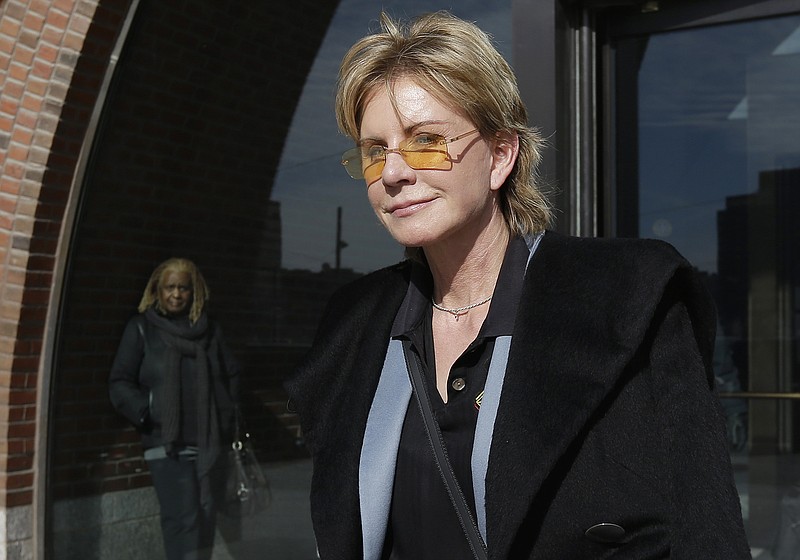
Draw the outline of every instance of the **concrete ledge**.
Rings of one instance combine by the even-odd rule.
[[[117,560],[163,559],[164,555],[158,515],[158,503],[152,487],[127,491],[117,492],[91,497],[56,502],[53,506],[53,541],[51,549],[54,560],[84,560],[92,558],[113,558]]]
[[[32,560],[33,553],[32,528],[33,524],[32,515],[32,506],[21,506],[7,509],[0,509],[0,560]]]

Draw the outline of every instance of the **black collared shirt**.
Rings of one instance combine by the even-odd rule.
[[[512,334],[527,262],[530,254],[523,238],[515,238],[509,243],[487,316],[476,338],[452,366],[448,380],[448,403],[444,403],[436,389],[432,326],[432,279],[426,266],[414,264],[408,292],[399,310],[392,329],[392,338],[409,338],[412,342],[412,350],[420,356],[435,416],[439,424],[453,469],[463,493],[474,515],[474,500],[471,467],[472,447],[480,404],[496,337]],[[436,465],[416,400],[412,397],[404,422],[398,453],[389,523],[383,558],[391,560],[416,560],[473,557]]]

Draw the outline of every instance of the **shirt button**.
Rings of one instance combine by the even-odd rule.
[[[454,379],[451,384],[452,388],[457,391],[461,391],[465,388],[466,384],[466,383],[464,379],[459,377]]]

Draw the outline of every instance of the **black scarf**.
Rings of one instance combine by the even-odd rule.
[[[221,454],[220,427],[216,398],[212,380],[220,378],[221,374],[218,337],[216,328],[209,331],[209,322],[205,311],[194,324],[181,324],[171,321],[151,308],[144,313],[149,323],[157,328],[160,336],[169,348],[162,391],[162,401],[164,405],[162,413],[162,436],[167,454],[172,456],[175,452],[175,444],[180,435],[181,401],[181,359],[185,357],[194,357],[196,365],[197,432],[198,436],[198,472],[201,476],[207,474]]]

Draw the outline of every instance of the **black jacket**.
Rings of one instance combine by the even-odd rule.
[[[720,405],[713,391],[712,355],[715,331],[715,310],[692,267],[667,244],[655,241],[569,238],[548,232],[537,250],[525,280],[492,439],[486,483],[487,542],[490,558],[543,560],[612,558],[639,559],[733,560],[750,558],[728,456]],[[366,422],[386,353],[392,321],[407,289],[409,267],[402,263],[367,276],[339,291],[330,301],[312,350],[286,388],[298,411],[314,460],[311,500],[313,522],[322,560],[362,558],[359,498],[359,459]],[[601,523],[617,523],[626,533],[607,544],[586,536],[587,529]]]
[[[109,394],[114,408],[134,425],[141,432],[142,444],[145,449],[162,445],[161,434],[161,413],[168,403],[164,403],[161,394],[167,360],[167,345],[159,335],[156,327],[149,323],[143,314],[139,314],[130,319],[124,331],[109,377]],[[214,393],[223,436],[230,437],[235,404],[238,399],[239,365],[223,341],[216,322],[209,320],[208,337],[220,345],[216,352],[209,353],[220,357],[220,376],[213,379],[212,386]]]

